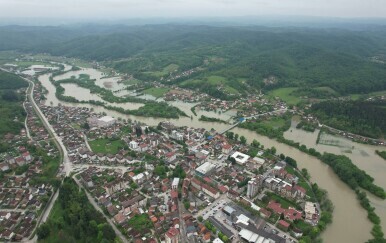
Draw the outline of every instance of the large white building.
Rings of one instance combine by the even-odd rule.
[[[231,157],[235,159],[236,163],[241,164],[239,165],[243,165],[249,160],[250,156],[236,151]]]
[[[173,179],[172,184],[172,189],[178,189],[178,187],[180,179],[177,177]]]
[[[196,174],[199,176],[204,176],[208,174],[214,169],[215,169],[215,165],[209,162],[206,162],[204,163],[197,168],[196,169]]]

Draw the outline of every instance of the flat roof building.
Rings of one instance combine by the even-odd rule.
[[[206,162],[204,163],[197,168],[196,169],[196,174],[201,177],[206,175],[210,173],[213,169],[215,169],[216,166],[209,162]]]
[[[244,165],[248,160],[250,157],[251,156],[236,151],[231,157],[235,159],[236,163],[241,164],[239,165]]]

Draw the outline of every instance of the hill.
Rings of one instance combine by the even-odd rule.
[[[340,95],[386,90],[386,71],[385,64],[381,62],[374,62],[372,58],[386,53],[386,30],[382,27],[372,27],[370,31],[359,30],[297,28],[229,27],[166,25],[148,25],[144,26],[116,26],[50,27],[0,27],[0,50],[12,50],[42,52],[99,61],[122,72],[132,74],[139,80],[166,80],[186,70],[195,69],[193,74],[174,79],[170,82],[186,87],[206,91],[217,97],[230,98],[235,95],[243,94],[250,90],[260,89],[271,90],[280,87],[328,87]],[[223,89],[218,89],[219,83],[206,82],[212,76],[220,76]],[[166,71],[170,65],[178,68],[174,70]]]

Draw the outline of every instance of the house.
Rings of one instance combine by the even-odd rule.
[[[313,220],[317,218],[317,210],[314,203],[310,202],[307,202],[306,201],[304,210],[305,214],[305,218],[308,220]]]
[[[78,150],[78,154],[82,159],[86,159],[88,157],[88,153],[86,149],[81,148],[81,149]]]
[[[178,187],[180,179],[177,177],[173,179],[172,184],[172,189],[178,189]]]
[[[21,157],[17,157],[15,160],[16,164],[19,166],[25,165],[25,159],[24,158],[20,156]]]
[[[98,153],[97,155],[97,159],[101,162],[105,161],[106,159],[105,155],[101,153]]]
[[[135,141],[131,141],[129,144],[129,148],[133,150],[137,150],[138,148],[138,143]]]
[[[124,189],[124,181],[121,179],[119,178],[111,182],[106,184],[104,188],[105,188],[106,192],[110,195],[112,195],[116,192],[121,190]]]
[[[207,184],[202,184],[202,191],[208,195],[216,199],[220,197],[220,195],[219,191]]]
[[[97,156],[94,152],[90,151],[89,150],[88,155],[89,159],[94,160],[98,159],[97,158]]]
[[[118,154],[116,157],[117,162],[120,163],[125,163],[126,161],[126,160],[122,155]]]
[[[146,171],[142,173],[140,173],[136,175],[131,176],[131,178],[135,183],[139,185],[143,183],[148,179],[151,177],[150,173]]]
[[[277,223],[278,228],[282,229],[284,231],[288,231],[290,225],[291,224],[283,220],[279,220],[278,225]]]
[[[165,234],[165,243],[178,243],[179,241],[179,234],[180,234],[179,230],[173,227],[171,227]]]
[[[10,169],[8,164],[6,163],[0,163],[0,167],[1,171],[6,171]]]
[[[117,213],[114,217],[114,222],[119,225],[121,225],[125,223],[127,219],[125,215],[121,212]]]
[[[148,144],[144,143],[143,143],[139,145],[139,151],[142,152],[146,152],[149,148]]]
[[[107,160],[110,164],[111,163],[115,162],[115,155],[109,154],[107,156]]]
[[[28,152],[24,152],[22,155],[24,159],[26,162],[30,162],[32,159],[32,158],[29,152],[27,151]]]
[[[2,238],[8,241],[12,239],[14,236],[15,234],[10,230],[6,229],[2,231],[1,234],[0,238]]]
[[[166,157],[167,162],[171,163],[172,162],[176,159],[176,154],[174,152],[170,152],[165,155]]]
[[[222,153],[227,155],[231,152],[232,148],[233,147],[229,144],[224,144],[222,147]]]

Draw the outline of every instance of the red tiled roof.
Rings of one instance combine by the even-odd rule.
[[[291,225],[289,223],[283,220],[281,220],[277,223],[280,225],[285,228],[287,228]]]

